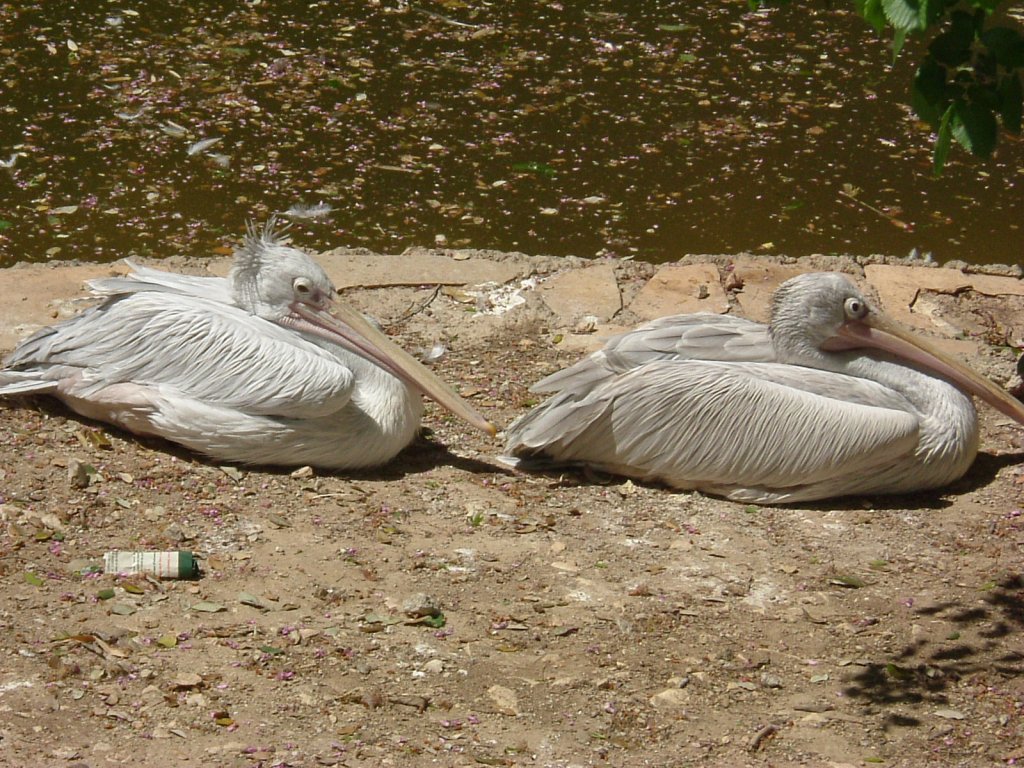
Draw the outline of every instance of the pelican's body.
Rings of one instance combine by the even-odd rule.
[[[862,493],[901,493],[943,486],[964,475],[977,453],[979,429],[969,390],[1024,424],[1024,406],[979,377],[934,351],[914,346],[875,313],[846,277],[820,272],[788,280],[776,294],[770,327],[729,316],[693,315],[664,318],[611,340],[602,350],[536,384],[534,390],[555,395],[512,425],[507,432],[508,451],[516,457],[585,464],[605,471],[747,501],[783,503]]]
[[[42,330],[19,345],[0,372],[0,395],[42,393],[53,394],[83,416],[113,423],[132,432],[159,436],[220,460],[259,464],[312,465],[335,469],[375,466],[387,462],[415,437],[422,413],[421,390],[486,430],[486,423],[432,375],[391,344],[353,311],[333,301],[334,289],[323,270],[304,253],[289,247],[269,230],[251,233],[238,253],[230,279],[194,278],[146,270],[134,277],[97,281],[93,290],[106,297],[102,303],[65,322]]]

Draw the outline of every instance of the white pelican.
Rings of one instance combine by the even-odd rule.
[[[784,503],[855,494],[901,493],[940,487],[963,476],[977,453],[979,428],[970,395],[975,395],[1015,420],[1024,424],[1024,405],[988,381],[880,316],[845,276],[833,272],[801,275],[783,283],[774,295],[770,326],[732,317],[703,314],[666,317],[615,338],[584,360],[539,382],[533,390],[557,393],[507,429],[507,450],[526,468],[532,463],[582,464],[615,474],[662,482],[680,489],[694,489],[740,501]]]
[[[109,422],[135,433],[160,436],[218,460],[255,464],[312,465],[335,470],[385,464],[413,439],[420,425],[423,393],[473,425],[494,435],[495,428],[439,379],[377,330],[353,309],[337,300],[330,278],[309,256],[291,246],[269,226],[260,233],[251,228],[236,254],[230,278],[197,278],[145,269],[133,277],[95,281],[94,287],[106,300],[70,320],[42,330],[21,343],[0,369],[0,395],[50,393],[87,418]]]

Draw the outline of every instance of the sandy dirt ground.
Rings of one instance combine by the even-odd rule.
[[[970,474],[949,489],[907,497],[858,497],[805,506],[749,506],[581,472],[539,476],[512,473],[495,461],[502,445],[427,407],[425,436],[385,469],[346,477],[301,469],[222,467],[166,444],[77,419],[51,400],[0,403],[0,762],[4,766],[743,766],[998,766],[1024,762],[1024,431],[984,408],[982,451]],[[788,273],[829,266],[848,269],[906,322],[927,328],[1002,384],[1013,372],[1012,344],[1024,336],[1021,279],[896,265],[882,277],[848,259],[738,264],[724,257],[656,268],[628,262],[591,263],[491,254],[420,254],[392,258],[406,265],[434,265],[403,279],[373,277],[385,258],[361,253],[324,257],[340,283],[370,285],[345,292],[411,351],[447,346],[435,368],[496,422],[504,425],[536,401],[527,386],[599,344],[601,335],[672,307],[763,314],[771,288]],[[79,306],[81,277],[107,268],[32,268],[4,273],[8,302],[3,344]],[[104,551],[189,549],[202,556],[202,577],[190,582],[97,573]],[[494,273],[500,285],[473,288]]]

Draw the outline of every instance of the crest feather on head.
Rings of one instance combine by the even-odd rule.
[[[280,225],[278,219],[273,214],[261,228],[254,220],[247,221],[246,233],[241,244],[235,248],[233,270],[244,272],[258,270],[263,264],[270,250],[276,247],[289,245],[292,237],[288,233],[291,224],[287,223]]]
[[[240,245],[235,248],[233,264],[229,276],[237,302],[243,306],[252,306],[256,300],[258,277],[272,255],[275,248],[286,246],[292,241],[288,231],[290,223],[279,225],[278,219],[273,214],[261,228],[254,220],[247,221],[246,232]]]

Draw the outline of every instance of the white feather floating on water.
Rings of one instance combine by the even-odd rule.
[[[304,218],[309,219],[322,218],[330,215],[333,211],[333,206],[326,202],[321,201],[314,205],[309,205],[300,203],[293,205],[288,209],[284,211],[284,215],[294,218]]]
[[[214,137],[200,140],[193,143],[188,147],[187,154],[191,156],[201,153],[213,146],[222,141],[222,137]]]
[[[160,124],[160,129],[166,134],[175,138],[183,138],[189,134],[189,130],[185,127],[171,121],[166,121]]]

